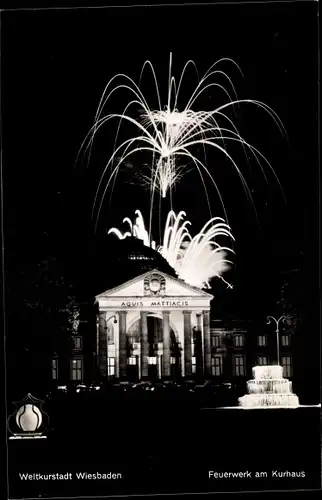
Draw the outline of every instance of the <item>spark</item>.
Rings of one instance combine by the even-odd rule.
[[[130,226],[130,230],[123,233],[114,227],[109,230],[107,234],[115,234],[121,239],[133,236],[143,241],[145,245],[157,250],[177,273],[179,278],[193,286],[200,288],[210,288],[210,280],[215,277],[221,279],[231,290],[233,286],[223,278],[222,274],[227,271],[232,263],[226,256],[230,253],[234,253],[232,249],[226,246],[221,246],[218,242],[218,237],[227,237],[234,241],[230,228],[221,217],[211,218],[203,227],[200,232],[193,237],[188,229],[192,222],[185,220],[186,214],[183,210],[177,214],[171,210],[168,214],[163,233],[162,245],[156,246],[150,234],[146,231],[143,217],[141,211],[135,210],[136,220],[134,226],[129,218],[122,219]]]
[[[117,120],[118,124],[113,152],[105,167],[99,182],[94,201],[92,218],[96,212],[96,227],[104,199],[108,190],[112,193],[122,164],[126,163],[131,156],[150,155],[149,175],[142,175],[142,180],[150,185],[151,212],[156,193],[165,198],[186,173],[190,163],[198,172],[210,207],[206,183],[210,181],[216,190],[223,207],[226,219],[226,213],[221,194],[212,171],[208,168],[206,160],[206,148],[212,148],[224,155],[235,170],[242,184],[248,199],[252,202],[252,197],[243,174],[226,148],[227,144],[237,142],[243,147],[245,154],[247,149],[256,160],[267,182],[264,165],[271,171],[280,185],[274,170],[262,153],[242,138],[233,120],[228,115],[229,109],[235,111],[235,107],[241,104],[253,104],[268,113],[280,130],[285,132],[283,125],[277,114],[267,105],[257,100],[239,99],[232,81],[226,72],[218,68],[225,63],[234,65],[242,74],[240,67],[232,59],[224,58],[214,63],[199,81],[196,87],[182,110],[178,110],[178,102],[183,80],[188,68],[192,66],[198,75],[196,64],[190,59],[184,66],[178,84],[172,73],[172,55],[170,52],[167,98],[167,104],[162,106],[159,87],[154,67],[150,61],[146,61],[142,67],[139,85],[126,74],[117,74],[107,83],[98,106],[93,126],[87,135],[80,149],[79,156],[82,151],[90,157],[95,136],[101,127],[112,120]],[[158,105],[157,109],[151,109],[139,86],[145,69],[150,67]],[[198,100],[203,93],[217,91],[225,97],[226,103],[210,111],[195,110]],[[122,113],[103,113],[109,101],[119,91],[127,92],[133,97],[127,101]],[[133,126],[133,135],[119,144],[118,137],[123,123]],[[198,146],[203,149],[205,160],[201,161],[197,156]],[[215,77],[222,80],[212,81]]]

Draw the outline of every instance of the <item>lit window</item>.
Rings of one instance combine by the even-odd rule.
[[[288,347],[290,343],[290,338],[288,334],[283,334],[281,337],[281,343],[283,347]]]
[[[192,356],[195,356],[195,349],[196,351],[195,347],[195,343],[192,343],[192,353],[191,351]]]
[[[267,344],[267,339],[266,335],[258,335],[257,340],[258,346],[263,347],[265,347]]]
[[[115,374],[115,358],[113,357],[108,357],[108,376],[114,376]]]
[[[74,336],[73,339],[73,346],[75,350],[81,350],[82,348],[82,338],[79,336]]]
[[[220,356],[213,356],[212,359],[212,375],[215,376],[221,376],[222,374],[222,357]]]
[[[215,347],[219,347],[221,344],[221,340],[220,335],[216,334],[217,335],[212,335],[212,346]]]
[[[244,343],[244,336],[242,335],[235,335],[234,338],[234,346],[237,347],[243,347]]]
[[[53,358],[52,361],[52,378],[53,380],[57,380],[58,378],[58,360],[57,358]]]
[[[71,362],[71,379],[74,380],[81,381],[83,377],[83,361],[80,357],[79,359],[72,359]]]
[[[235,376],[245,376],[245,363],[244,356],[235,356],[234,360],[235,362],[234,370],[235,372]]]
[[[148,363],[151,365],[156,365],[157,363],[157,358],[155,357],[149,357],[148,359]]]
[[[195,374],[196,372],[196,357],[192,357],[192,374]]]
[[[259,356],[257,359],[257,365],[262,366],[262,365],[266,365],[268,364],[267,361],[267,357],[265,356]]]
[[[137,364],[137,360],[136,356],[132,356],[128,358],[128,364],[131,365],[135,365]]]
[[[170,359],[170,363],[174,365],[175,363],[176,365],[176,358],[175,357],[171,357]]]
[[[281,359],[281,364],[283,368],[283,376],[286,378],[290,378],[292,375],[292,364],[291,357],[289,356],[282,356]]]

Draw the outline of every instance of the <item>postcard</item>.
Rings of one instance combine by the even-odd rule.
[[[234,492],[317,490],[321,488],[319,257],[319,198],[318,3],[313,2],[240,2],[85,8],[4,9],[1,13],[2,37],[2,169],[5,317],[5,342],[8,478],[9,499],[87,497]]]

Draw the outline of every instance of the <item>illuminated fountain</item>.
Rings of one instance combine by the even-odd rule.
[[[240,406],[246,409],[265,408],[296,408],[300,406],[298,397],[292,392],[292,382],[283,377],[283,367],[278,365],[270,365],[266,366],[255,366],[253,369],[253,379],[247,382],[247,387],[248,393],[239,399],[239,406]]]

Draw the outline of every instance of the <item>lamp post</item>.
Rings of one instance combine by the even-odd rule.
[[[104,317],[100,316],[100,320],[101,319],[104,321],[105,325],[104,330],[106,333],[106,376],[108,379],[108,323],[113,317],[114,319],[113,323],[116,324],[118,323],[117,318],[115,314],[114,314],[109,317],[110,318],[105,319]]]
[[[285,321],[286,318],[284,314],[277,319],[275,317],[271,316],[267,316],[267,324],[274,322],[275,322],[276,328],[275,333],[276,331],[277,352],[277,363],[279,366],[279,360],[280,356],[279,352],[280,348],[279,341],[279,323]]]

